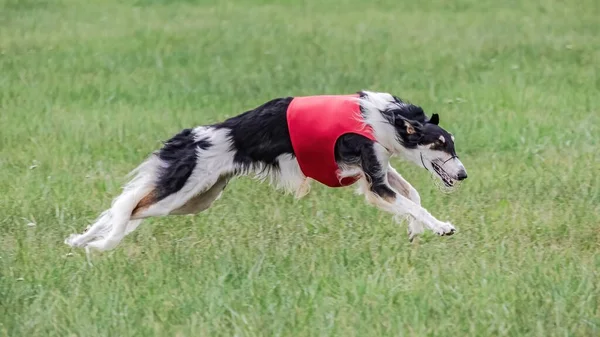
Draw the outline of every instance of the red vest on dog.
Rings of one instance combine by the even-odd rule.
[[[340,136],[350,133],[359,134],[374,141],[374,137],[370,127],[365,125],[360,112],[360,107],[357,99],[358,95],[326,95],[320,96],[297,97],[292,100],[287,110],[287,121],[292,145],[301,170],[304,175],[320,182],[330,187],[338,187],[350,185],[356,182],[359,177],[349,177],[341,180],[338,176],[339,168],[335,160],[334,150],[336,141]]]

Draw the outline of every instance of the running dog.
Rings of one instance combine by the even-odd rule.
[[[361,91],[353,95],[331,95],[277,98],[246,112],[216,124],[185,129],[166,142],[162,148],[155,152],[130,174],[132,178],[123,191],[84,233],[71,235],[64,241],[70,246],[102,251],[114,249],[125,236],[135,230],[145,218],[170,215],[194,214],[206,210],[219,198],[229,181],[236,176],[252,175],[294,194],[299,198],[308,194],[311,179],[330,187],[341,187],[357,183],[359,194],[365,195],[367,202],[389,213],[408,219],[408,231],[410,241],[427,228],[440,235],[453,235],[456,229],[452,224],[438,220],[420,205],[420,194],[389,164],[390,156],[397,155],[431,172],[449,189],[468,177],[466,171],[455,151],[453,135],[439,126],[439,115],[433,114],[429,119],[420,107],[407,103],[388,93]]]

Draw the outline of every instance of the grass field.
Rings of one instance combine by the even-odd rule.
[[[0,336],[596,336],[600,334],[600,5],[596,0],[562,1],[435,0],[431,1],[269,1],[265,0],[209,1],[140,0],[136,1],[0,0]],[[453,237],[437,237],[428,232],[415,244],[408,243],[405,225],[395,224],[390,216],[370,207],[350,189],[328,189],[315,185],[310,195],[298,201],[246,178],[236,180],[212,209],[195,217],[174,217],[149,220],[114,251],[93,256],[94,267],[87,266],[85,254],[62,244],[65,237],[86,227],[118,195],[126,173],[181,128],[216,122],[279,96],[330,93],[351,93],[361,89],[389,91],[441,115],[441,124],[456,135],[457,148],[470,176],[457,194],[445,195],[436,190],[425,171],[396,160],[393,165],[420,191],[424,206],[442,220],[451,220],[460,231]]]

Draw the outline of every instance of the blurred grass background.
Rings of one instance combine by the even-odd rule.
[[[0,336],[385,336],[591,336],[600,334],[599,270],[600,264],[600,158],[598,154],[600,123],[600,6],[597,1],[385,1],[290,1],[240,0],[232,1],[0,0]],[[314,185],[311,194],[298,202],[248,178],[237,179],[211,210],[193,217],[173,217],[149,220],[114,251],[93,257],[94,267],[88,267],[83,251],[69,249],[62,241],[68,234],[82,231],[119,192],[124,175],[181,128],[216,122],[256,106],[272,98],[290,95],[351,93],[361,89],[391,92],[441,115],[441,125],[456,135],[457,149],[470,174],[460,191],[451,195],[439,194],[424,171],[398,160],[393,164],[420,191],[424,204],[435,216],[455,223],[460,233],[444,239],[428,233],[415,244],[408,244],[405,226],[394,223],[390,216],[366,205],[351,189],[333,190]]]

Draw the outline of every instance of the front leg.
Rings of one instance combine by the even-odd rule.
[[[375,183],[369,184],[366,179],[362,179],[361,184],[364,193],[368,202],[381,209],[390,213],[401,216],[410,216],[422,223],[437,234],[442,236],[454,234],[456,230],[452,224],[438,220],[425,209],[403,196],[397,193],[384,183]]]
[[[422,223],[433,231],[439,235],[454,235],[455,229],[451,224],[440,221],[434,217],[425,209],[407,197],[396,191],[388,184],[388,169],[389,171],[388,157],[384,148],[377,143],[373,143],[372,146],[365,146],[361,152],[361,167],[365,176],[360,181],[360,188],[362,193],[364,193],[368,202],[383,210],[396,215],[403,216],[409,216]]]
[[[421,200],[419,195],[415,188],[402,177],[392,166],[388,164],[387,175],[387,179],[390,186],[398,193],[407,198],[416,204],[421,206]],[[412,242],[415,237],[423,233],[424,227],[422,223],[418,221],[413,216],[408,216],[408,221],[409,223],[408,228],[409,240]]]

